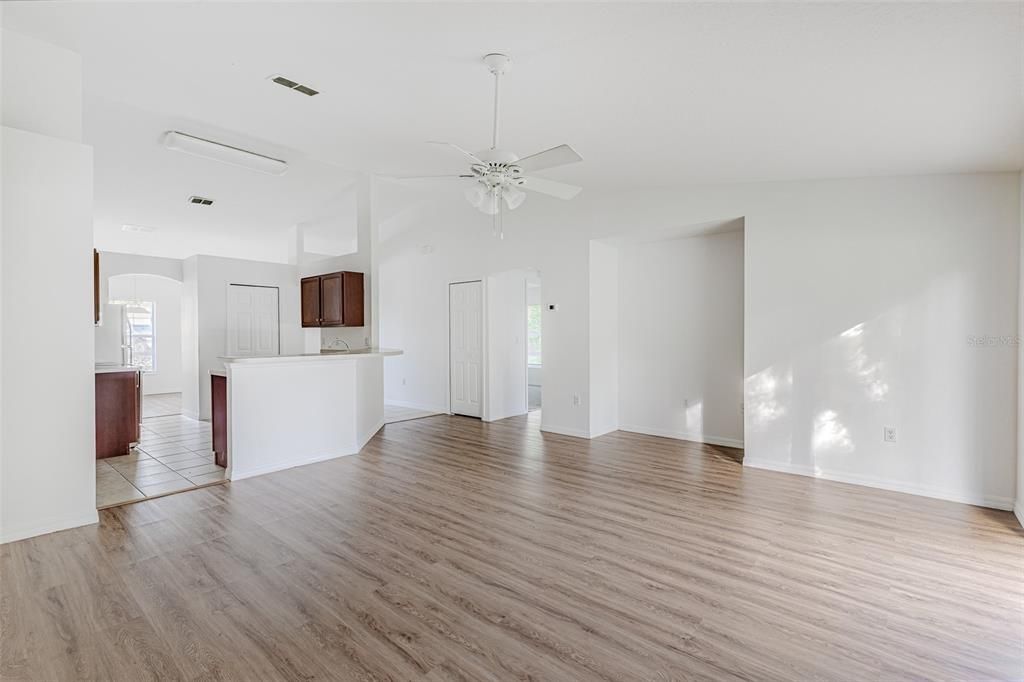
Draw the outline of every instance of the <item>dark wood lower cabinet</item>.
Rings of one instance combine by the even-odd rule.
[[[227,467],[228,456],[227,451],[227,377],[216,375],[211,375],[211,390],[212,404],[211,408],[212,424],[212,443],[216,466]]]
[[[96,457],[100,459],[128,454],[131,444],[138,441],[140,436],[141,406],[141,389],[140,372],[133,370],[97,373],[95,377]]]

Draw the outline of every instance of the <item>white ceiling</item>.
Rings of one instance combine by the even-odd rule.
[[[474,150],[488,146],[492,81],[478,58],[488,51],[506,51],[515,65],[503,84],[503,143],[521,156],[568,141],[586,160],[544,175],[595,189],[691,183],[1020,169],[1024,152],[1022,74],[1023,3],[835,3],[585,4],[497,3],[449,4],[9,2],[2,7],[5,27],[71,48],[85,60],[85,137],[96,149],[98,240],[131,237],[153,245],[167,231],[159,252],[201,236],[231,245],[242,234],[256,242],[316,215],[351,180],[350,171],[405,173],[460,171],[461,158],[423,141],[449,140]],[[158,147],[159,134],[171,127],[289,160],[293,169],[279,179],[171,153]],[[267,76],[280,73],[322,91],[311,99],[268,82]],[[219,205],[202,219],[183,201],[191,193],[215,195]],[[160,232],[138,236],[118,232],[122,222],[152,223]]]

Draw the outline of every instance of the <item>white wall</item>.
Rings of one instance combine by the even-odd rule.
[[[91,250],[92,158],[90,147],[4,126],[2,158],[3,197],[2,270],[3,339],[2,344],[2,390],[4,395],[0,473],[0,541],[5,542],[96,521],[95,498],[95,448],[94,353]]]
[[[1017,356],[1014,348],[971,345],[971,337],[1012,335],[1017,327],[1016,293],[1006,283],[1017,281],[1019,245],[1018,184],[1015,176],[1004,174],[809,183],[803,193],[789,187],[747,222],[746,463],[1005,508],[1013,499],[1012,455],[1015,445]],[[882,430],[887,424],[898,428],[897,443],[883,443]]]
[[[199,365],[199,289],[198,256],[182,260],[182,310],[181,314],[182,332],[182,413],[188,416],[198,419],[200,402],[199,385]]]
[[[183,265],[184,285],[183,314],[183,328],[188,337],[182,342],[186,357],[184,368],[187,379],[183,394],[183,413],[204,420],[210,419],[210,369],[223,369],[221,358],[227,354],[227,288],[229,284],[276,286],[279,290],[281,355],[305,353],[305,338],[301,327],[299,279],[297,267],[293,265],[242,260],[200,255],[185,259]],[[193,358],[196,367],[193,372]]]
[[[320,348],[329,347],[337,339],[343,340],[352,348],[368,347],[373,343],[374,312],[373,307],[372,245],[370,179],[360,176],[350,191],[341,195],[337,203],[331,206],[331,220],[326,223],[318,223],[302,228],[299,253],[295,260],[298,265],[299,277],[342,271],[364,272],[364,325],[360,327],[334,327],[303,330],[305,352],[317,352]],[[321,249],[330,243],[335,249],[346,248],[354,251],[345,255],[314,259],[310,249]]]
[[[183,383],[182,354],[182,304],[183,286],[181,281],[153,275],[125,275],[111,276],[108,281],[108,300],[133,300],[150,301],[154,303],[155,370],[143,375],[143,390],[144,394],[175,393],[181,391]]]
[[[619,425],[624,430],[738,447],[743,447],[743,231],[622,245],[619,249],[619,402]]]
[[[1018,300],[1018,331],[1016,340],[1018,345],[1018,390],[1017,433],[1017,465],[1015,514],[1020,522],[1024,526],[1024,171],[1019,176],[1019,196],[1020,244],[1018,278],[1019,285]]]
[[[126,274],[146,274],[164,277],[181,282],[183,279],[182,260],[178,259],[148,256],[106,251],[100,251],[100,292],[102,301],[109,300],[108,281],[110,277]]]
[[[0,334],[0,391],[4,398],[0,422],[0,543],[96,521],[92,275],[92,150],[81,142],[81,61],[72,52],[3,30],[2,35],[2,173],[2,235],[0,239],[0,289],[3,322]],[[59,428],[54,428],[54,415],[59,415]]]
[[[488,276],[485,291],[486,348],[485,352],[487,379],[483,419],[488,422],[527,413],[526,338],[526,271],[516,270]]]
[[[80,143],[82,139],[82,75],[81,58],[71,51],[4,29],[0,38],[2,45],[3,125],[60,139]]]
[[[385,400],[435,410],[447,409],[447,294],[449,282],[485,279],[488,275],[515,269],[532,269],[542,272],[545,302],[561,304],[558,312],[544,312],[544,409],[541,416],[543,428],[586,434],[589,421],[585,406],[571,407],[569,397],[575,391],[585,397],[588,368],[586,347],[581,351],[573,342],[575,331],[587,329],[586,280],[582,281],[582,295],[574,291],[579,285],[573,275],[587,270],[588,254],[578,250],[572,233],[581,233],[583,225],[545,220],[546,208],[562,202],[533,194],[523,207],[505,216],[505,240],[498,240],[491,233],[490,219],[460,200],[458,193],[448,199],[429,193],[413,197],[414,205],[403,210],[391,204],[408,200],[408,189],[392,187],[382,181],[377,201],[381,205],[376,252],[381,346],[403,349],[403,356],[387,359],[385,366]],[[561,373],[548,373],[553,365],[561,368]]]
[[[751,464],[1007,508],[1014,498],[1017,403],[1017,351],[1011,347],[978,349],[967,344],[969,335],[1015,333],[1018,326],[1017,277],[1020,242],[1019,174],[978,174],[715,185],[645,190],[585,192],[571,203],[531,195],[525,205],[505,218],[505,241],[491,239],[485,217],[460,204],[457,194],[442,205],[424,200],[408,215],[391,208],[381,226],[379,259],[381,343],[404,348],[403,385],[389,375],[386,395],[443,405],[446,382],[444,293],[447,282],[530,265],[543,272],[546,301],[561,307],[544,318],[545,364],[543,427],[590,434],[589,240],[738,218],[745,218],[745,296],[746,458]],[[884,444],[881,435],[885,424],[898,427],[898,443]],[[573,392],[581,392],[583,409],[569,406]]]
[[[619,418],[620,380],[619,369],[620,342],[619,255],[615,247],[592,240],[589,246],[589,332],[590,354],[589,436],[594,437],[619,429]],[[625,352],[639,350],[639,346],[633,345],[621,349]]]

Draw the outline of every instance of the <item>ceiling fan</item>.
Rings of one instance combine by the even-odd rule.
[[[494,229],[499,238],[503,238],[502,217],[504,207],[513,210],[519,207],[527,197],[524,189],[567,200],[573,198],[581,191],[580,187],[525,174],[581,161],[582,157],[567,143],[521,158],[511,151],[499,148],[500,77],[509,72],[512,64],[509,56],[493,52],[484,56],[483,61],[493,75],[495,80],[492,142],[489,149],[473,153],[455,144],[447,142],[430,142],[454,148],[470,161],[469,173],[451,175],[408,177],[400,179],[433,179],[442,178],[471,179],[475,181],[464,193],[469,203],[482,212],[494,217]]]

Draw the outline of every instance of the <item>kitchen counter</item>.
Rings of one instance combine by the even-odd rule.
[[[309,353],[285,355],[267,356],[223,357],[219,358],[226,364],[266,364],[300,362],[345,360],[372,357],[387,357],[400,355],[404,352],[396,349],[376,348],[361,348],[348,351],[342,350],[323,350],[317,353]]]
[[[139,372],[143,369],[132,366],[95,364],[95,374],[122,372]]]
[[[349,351],[332,351],[279,356],[241,357],[223,357],[224,370],[211,372],[214,452],[222,442],[230,480],[237,480],[333,458],[357,453],[383,425],[383,358],[402,354],[398,349],[366,348]]]

